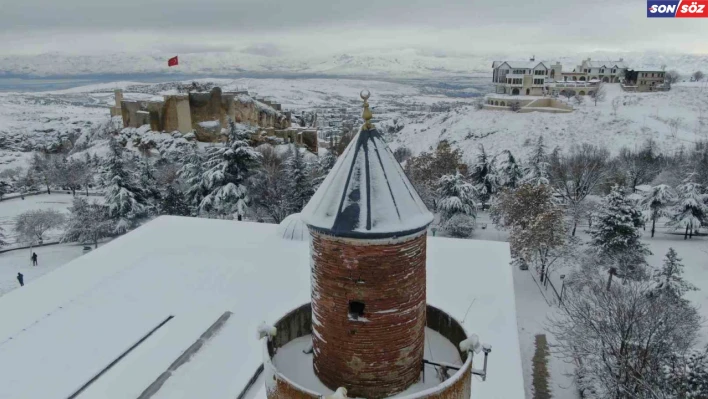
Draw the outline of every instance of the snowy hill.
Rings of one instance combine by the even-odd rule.
[[[115,75],[147,74],[231,76],[240,74],[276,77],[285,75],[376,76],[387,78],[456,76],[475,74],[489,75],[492,61],[502,59],[524,59],[532,54],[484,54],[433,52],[410,48],[398,49],[375,50],[318,56],[308,54],[267,56],[241,52],[207,52],[179,54],[181,64],[175,68],[168,68],[165,61],[176,54],[168,53],[118,53],[88,56],[53,53],[34,55],[0,55],[0,76],[33,76],[37,77],[60,76]],[[645,53],[619,53],[594,52],[571,54],[535,54],[538,60],[559,61],[570,70],[584,58],[603,59],[617,59],[621,57],[633,68],[657,68],[663,65],[687,74],[699,69],[708,70],[708,55]]]
[[[625,146],[632,148],[639,147],[648,139],[654,140],[661,149],[669,151],[708,138],[708,86],[704,83],[684,83],[675,85],[671,91],[658,93],[628,93],[621,91],[618,84],[606,85],[607,99],[595,106],[588,97],[582,105],[573,104],[575,111],[568,114],[531,113],[519,114],[506,111],[478,110],[469,105],[460,106],[443,113],[431,114],[409,123],[395,138],[395,146],[406,146],[415,153],[428,150],[444,139],[462,149],[467,160],[471,160],[481,143],[489,152],[496,153],[506,149],[525,157],[530,142],[541,134],[550,146],[568,148],[575,144],[589,143],[605,147],[614,152]],[[613,114],[612,103],[615,98],[620,98],[617,116]],[[672,121],[677,125],[675,130],[671,128]]]

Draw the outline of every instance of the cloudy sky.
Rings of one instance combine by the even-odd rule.
[[[50,52],[93,54],[121,52],[158,52],[191,53],[214,51],[238,51],[267,56],[317,55],[374,49],[399,48],[415,48],[442,53],[535,52],[646,51],[708,54],[708,19],[646,19],[646,0],[417,0],[342,1],[324,0],[0,0],[0,54],[36,54]]]

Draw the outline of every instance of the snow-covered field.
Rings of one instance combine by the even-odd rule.
[[[51,195],[43,194],[28,196],[24,199],[16,198],[0,201],[0,223],[9,246],[14,246],[20,244],[26,244],[24,240],[17,236],[13,230],[15,223],[15,218],[19,215],[27,211],[53,209],[68,215],[68,208],[72,207],[73,198],[72,194],[58,193],[55,191]],[[53,241],[61,237],[61,230],[50,230],[44,237],[45,242]],[[101,197],[90,196],[90,200],[102,200]]]
[[[471,161],[477,152],[481,143],[492,155],[506,149],[525,158],[529,147],[540,134],[549,146],[565,149],[577,144],[588,143],[605,147],[615,153],[623,146],[631,148],[640,147],[647,139],[654,139],[661,149],[672,150],[682,145],[689,146],[698,139],[708,139],[708,83],[676,84],[670,92],[636,93],[623,92],[618,84],[606,84],[607,98],[595,106],[587,96],[583,104],[575,105],[575,111],[567,114],[531,113],[519,113],[491,110],[477,110],[472,106],[461,106],[442,114],[429,114],[419,120],[410,121],[394,140],[393,146],[406,146],[416,153],[430,150],[441,140],[446,140],[463,150],[466,160]],[[612,103],[615,98],[620,98],[617,116],[613,114]],[[669,125],[669,120],[678,118],[678,130],[674,132]]]
[[[23,274],[25,285],[32,284],[39,278],[71,261],[85,253],[82,245],[72,243],[38,247],[33,248],[31,253],[29,249],[20,249],[7,252],[0,254],[0,296],[20,287],[17,277],[18,272]],[[38,254],[38,266],[31,266],[30,256],[33,251]]]

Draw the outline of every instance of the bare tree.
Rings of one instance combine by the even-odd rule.
[[[700,318],[696,310],[687,301],[664,295],[656,295],[653,283],[646,281],[634,282],[630,281],[606,287],[605,281],[596,274],[582,278],[572,278],[560,312],[551,318],[551,329],[557,340],[555,350],[566,359],[581,363],[576,372],[579,389],[585,394],[595,393],[590,397],[619,399],[670,398],[665,389],[672,389],[664,382],[662,369],[674,353],[684,353],[695,344],[700,326]]]
[[[620,97],[615,97],[612,101],[611,106],[612,104],[613,116],[617,117],[617,113],[622,101]]]
[[[606,176],[606,166],[609,152],[605,149],[588,144],[572,147],[569,154],[562,154],[558,149],[552,153],[550,163],[550,176],[551,184],[556,194],[562,197],[568,207],[570,214],[573,218],[573,225],[572,233],[574,237],[578,222],[583,216],[582,204],[585,199]]]
[[[511,111],[516,112],[518,112],[521,108],[520,102],[518,101],[513,101],[509,103],[509,104]]]
[[[65,221],[64,215],[57,211],[52,209],[38,210],[30,211],[20,214],[16,219],[14,230],[21,237],[31,241],[35,240],[42,241],[45,233],[50,230],[60,227]]]
[[[678,131],[682,124],[683,119],[680,117],[676,117],[672,118],[668,118],[666,122],[670,130],[671,136],[672,138],[676,138],[677,136]]]
[[[598,102],[603,102],[606,98],[606,88],[604,84],[603,83],[599,83],[595,91],[593,92],[592,97],[594,101],[594,105],[596,106]]]
[[[703,72],[699,70],[700,71],[697,71],[692,74],[692,79],[693,77],[694,81],[702,81],[705,76]]]
[[[579,94],[576,94],[573,99],[576,104],[577,105],[581,105],[584,101],[584,97]]]
[[[666,73],[666,81],[670,83],[671,84],[677,83],[681,78],[681,76],[679,72],[675,70],[671,70]]]

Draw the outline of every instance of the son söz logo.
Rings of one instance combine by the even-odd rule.
[[[647,17],[652,18],[708,18],[708,0],[647,0]]]

